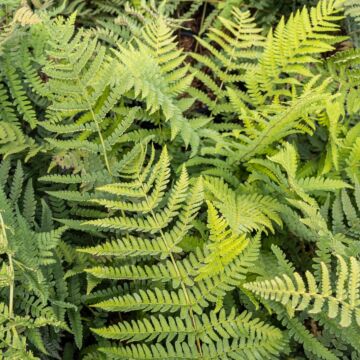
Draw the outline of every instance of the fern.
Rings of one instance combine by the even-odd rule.
[[[125,259],[126,255],[135,258],[145,256],[159,257],[160,261],[152,265],[143,266],[126,264],[115,267],[98,267],[87,270],[93,275],[100,278],[131,280],[132,281],[147,280],[171,283],[173,290],[141,290],[103,301],[93,306],[109,311],[121,311],[125,312],[137,310],[160,312],[180,313],[180,318],[166,317],[153,317],[151,322],[134,322],[94,331],[107,338],[139,341],[146,338],[150,340],[167,338],[179,344],[185,337],[197,347],[198,357],[202,354],[200,322],[209,322],[205,316],[201,321],[196,315],[203,312],[202,308],[221,298],[221,294],[225,289],[230,290],[245,275],[250,264],[244,252],[249,247],[249,240],[231,235],[231,230],[227,230],[223,235],[222,227],[226,224],[225,220],[219,218],[213,206],[209,203],[209,219],[210,237],[215,244],[195,254],[191,254],[186,258],[177,260],[175,254],[182,253],[179,243],[190,229],[190,223],[195,217],[201,204],[202,192],[201,178],[196,181],[188,192],[189,182],[187,173],[184,167],[179,178],[166,197],[166,203],[162,205],[169,176],[169,161],[166,149],[164,149],[157,163],[153,164],[154,155],[150,159],[150,163],[139,168],[135,173],[131,173],[130,181],[99,187],[99,191],[120,197],[124,196],[133,201],[98,199],[94,200],[99,204],[122,213],[119,217],[89,221],[85,224],[101,228],[150,234],[151,240],[125,235],[124,240],[116,240],[92,248],[79,250],[98,255],[116,256]],[[215,317],[212,321],[213,340],[218,340],[216,333],[222,334],[231,328],[217,328]],[[126,212],[137,212],[138,218],[131,218],[126,216]],[[280,347],[281,339],[280,333],[276,341]],[[203,336],[209,337],[209,332],[205,331]],[[253,336],[249,336],[249,345],[253,340]],[[234,347],[234,353],[242,353]],[[265,350],[271,353],[271,349],[266,346]]]
[[[116,359],[277,359],[282,358],[355,359],[359,357],[360,316],[359,282],[360,194],[359,57],[355,1],[321,0],[311,7],[302,7],[304,0],[291,4],[269,0],[185,1],[63,0],[3,0],[0,5],[0,268],[0,341],[1,359],[74,359],[95,360]]]

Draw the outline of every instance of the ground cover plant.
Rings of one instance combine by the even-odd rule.
[[[35,0],[1,0],[0,5],[0,341],[1,359],[167,360],[284,359],[360,359],[360,52],[358,45],[360,2],[353,0],[285,1],[261,0],[158,1],[88,0],[62,1]]]

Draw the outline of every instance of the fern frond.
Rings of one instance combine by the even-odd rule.
[[[185,343],[182,344],[178,343],[174,346],[170,343],[163,346],[159,344],[148,346],[144,344],[133,345],[122,347],[118,347],[100,348],[100,351],[110,356],[114,356],[121,359],[129,359],[129,358],[142,360],[149,359],[170,360],[189,359],[198,359],[205,358],[210,360],[232,358],[241,358],[245,357],[250,353],[255,353],[258,357],[263,358],[275,356],[282,346],[282,342],[270,340],[256,341],[257,340],[248,341],[243,338],[230,343],[228,339],[207,345],[203,345],[203,354],[200,358],[197,354],[195,347],[191,348]]]
[[[244,250],[247,246],[249,241],[245,235],[235,236],[229,228],[228,224],[225,218],[219,216],[218,212],[212,204],[208,201],[208,227],[210,231],[209,239],[211,242],[206,246],[205,251],[206,256],[203,261],[204,262],[199,268],[199,274],[194,280],[200,280],[204,278],[210,278],[225,271],[223,270],[238,257]]]
[[[194,74],[208,89],[207,94],[201,90],[191,88],[189,92],[205,104],[213,114],[231,112],[232,109],[227,98],[227,90],[232,88],[236,82],[243,82],[245,79],[244,72],[254,66],[257,59],[260,55],[260,50],[264,43],[264,37],[260,34],[261,29],[257,28],[249,11],[242,12],[234,6],[231,11],[232,19],[218,17],[222,28],[212,27],[208,31],[206,40],[197,37],[198,43],[208,51],[211,56],[207,56],[193,52],[191,55],[203,68],[208,68],[212,74],[211,76],[202,71],[193,70]]]
[[[294,85],[301,85],[296,75],[300,75],[303,79],[311,78],[313,75],[308,65],[319,61],[316,55],[332,50],[335,43],[341,41],[342,38],[332,34],[340,29],[337,23],[342,17],[340,13],[341,9],[342,1],[334,0],[320,0],[316,7],[310,9],[304,8],[291,15],[287,22],[283,17],[273,32],[271,29],[268,34],[263,53],[255,70],[248,73],[249,82],[255,79],[257,88],[254,92],[254,98],[257,103],[262,102],[262,96],[255,96],[255,92],[263,93],[265,97],[279,96],[291,96],[285,84]],[[283,79],[283,74],[287,74],[287,78]]]
[[[206,188],[215,196],[216,200],[214,203],[226,219],[234,232],[246,232],[254,230],[260,230],[265,227],[274,233],[273,222],[280,226],[282,225],[282,221],[279,215],[281,208],[276,200],[268,196],[264,196],[256,193],[252,194],[237,194],[231,189],[230,189],[222,179],[213,177],[208,177],[206,183]]]
[[[33,128],[37,125],[38,120],[35,112],[32,105],[29,100],[21,83],[21,81],[15,67],[11,62],[9,56],[3,65],[5,75],[7,79],[9,88],[18,110],[23,116],[25,121]]]
[[[360,5],[358,1],[356,0],[346,0],[344,4],[345,10],[345,15],[346,15],[353,18],[356,22],[360,22]]]
[[[190,308],[196,313],[201,314],[202,310],[201,305],[207,304],[204,300],[199,303],[197,298],[201,297],[201,293],[195,288],[195,294],[188,290],[187,291],[187,296],[182,289],[175,291],[167,291],[156,288],[153,290],[139,290],[137,293],[129,294],[103,301],[93,306],[109,311],[118,311],[127,312],[136,310],[140,310],[152,312],[175,312],[180,311],[181,317],[186,317]]]
[[[188,344],[194,344],[196,335],[207,344],[213,341],[218,341],[222,338],[228,339],[244,337],[250,339],[264,339],[273,338],[275,341],[281,338],[281,334],[277,329],[265,324],[258,320],[252,320],[250,313],[244,312],[236,317],[234,308],[228,316],[226,313],[223,309],[218,314],[210,311],[210,315],[204,314],[200,317],[196,316],[196,320],[197,326],[195,331],[189,318],[184,319],[178,318],[166,317],[159,315],[158,317],[152,316],[148,319],[129,322],[124,322],[110,327],[98,329],[93,329],[96,333],[106,338],[120,340],[133,341],[152,341],[154,338],[160,341],[164,339],[168,342],[176,338],[180,342],[187,341]]]
[[[286,275],[269,280],[244,284],[245,288],[259,295],[265,299],[271,299],[286,305],[291,305],[292,308],[298,310],[308,310],[309,313],[314,314],[321,312],[326,304],[328,317],[333,318],[340,316],[340,326],[346,327],[351,325],[353,315],[360,326],[360,312],[358,307],[359,297],[360,275],[359,276],[360,267],[359,262],[355,258],[351,257],[349,261],[349,266],[342,257],[338,254],[338,276],[336,290],[332,289],[329,270],[325,264],[321,262],[321,269],[322,275],[319,289],[315,277],[308,271],[306,272],[307,288],[302,277],[297,273],[293,273],[293,279]],[[313,304],[309,303],[314,300]]]

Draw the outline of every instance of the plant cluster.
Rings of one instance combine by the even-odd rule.
[[[3,0],[0,4],[0,345],[1,359],[167,360],[284,359],[360,359],[360,54],[356,36],[360,3],[355,0],[320,0],[316,3],[275,2],[271,0],[146,1],[100,0],[50,1]]]

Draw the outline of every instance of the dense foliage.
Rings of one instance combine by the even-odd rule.
[[[360,359],[360,52],[358,37],[360,21],[360,2],[356,0],[321,0],[317,2],[260,0],[156,1],[90,0],[60,1],[37,0],[1,0],[0,5],[0,346],[2,359],[166,360],[285,359]]]

